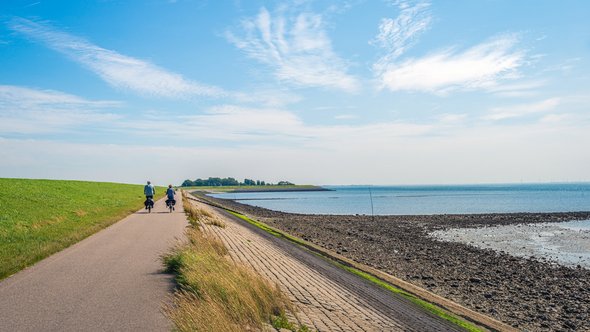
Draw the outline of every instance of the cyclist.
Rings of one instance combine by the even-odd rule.
[[[148,207],[148,203],[151,199],[151,203],[153,207],[153,198],[155,194],[155,188],[151,183],[150,181],[147,181],[147,185],[145,186],[144,187],[144,193],[146,197],[146,210]]]
[[[174,206],[175,204],[175,190],[173,189],[171,183],[168,187],[166,194],[168,199],[167,200],[166,202],[168,206],[168,204],[172,204],[172,209],[175,210]]]

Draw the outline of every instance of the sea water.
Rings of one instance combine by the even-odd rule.
[[[517,212],[557,212],[590,211],[590,183],[569,183],[565,184],[520,184],[498,185],[453,185],[421,186],[323,186],[332,191],[300,192],[273,192],[213,194],[214,197],[233,199],[239,202],[278,211],[309,214],[421,215],[428,214],[506,213]]]

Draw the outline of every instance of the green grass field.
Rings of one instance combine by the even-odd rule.
[[[144,200],[143,185],[135,185],[108,183],[52,180],[7,179],[0,178],[0,280],[44,258],[69,246],[106,227],[141,208]],[[164,188],[157,188],[159,198],[164,195]]]

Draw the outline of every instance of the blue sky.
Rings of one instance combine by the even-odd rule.
[[[179,0],[113,1],[13,1],[0,2],[0,177],[82,179],[140,183],[149,178],[158,183],[178,183],[187,178],[216,176],[323,184],[405,184],[590,181],[590,108],[590,4],[586,1],[359,1],[201,1]]]

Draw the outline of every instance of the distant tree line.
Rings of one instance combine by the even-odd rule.
[[[275,184],[259,180],[246,179],[242,182],[240,182],[234,178],[230,177],[226,178],[210,177],[207,179],[201,179],[199,178],[193,181],[188,179],[183,182],[181,186],[186,187],[191,187],[195,186],[199,187],[204,186],[256,186],[275,185]],[[276,185],[293,185],[293,183],[286,181],[279,181]]]

